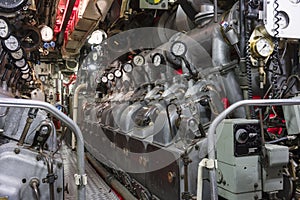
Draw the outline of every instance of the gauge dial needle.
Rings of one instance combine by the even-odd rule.
[[[268,44],[264,44],[264,45],[260,50],[259,52],[261,52],[267,45]]]

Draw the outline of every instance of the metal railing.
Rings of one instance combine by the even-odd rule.
[[[244,106],[271,106],[278,105],[282,106],[287,105],[300,105],[300,99],[263,99],[261,100],[245,100],[237,102],[232,105],[217,116],[211,124],[209,129],[208,132],[207,138],[208,142],[208,159],[211,160],[215,161],[215,155],[216,151],[215,146],[215,135],[217,127],[226,117],[227,115],[231,113],[238,108]],[[216,169],[214,166],[213,168],[209,170],[210,176],[210,178],[211,200],[217,200],[218,198],[217,186],[216,175]]]
[[[56,108],[50,104],[44,102],[31,100],[18,99],[10,98],[0,98],[0,106],[7,107],[29,108],[37,108],[42,109],[50,113],[55,117],[60,120],[69,128],[73,131],[76,137],[77,141],[77,171],[78,175],[82,181],[82,177],[86,177],[85,172],[85,165],[84,146],[84,142],[83,137],[81,131],[76,123],[75,123],[67,116]],[[77,199],[80,200],[85,200],[86,195],[85,192],[85,184],[80,183],[77,188]]]

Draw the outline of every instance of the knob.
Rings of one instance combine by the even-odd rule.
[[[235,137],[237,142],[242,143],[244,143],[248,140],[249,136],[248,132],[244,129],[238,129],[236,132]]]

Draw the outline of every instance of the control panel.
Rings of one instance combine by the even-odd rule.
[[[233,129],[234,139],[234,154],[236,157],[243,156],[255,155],[259,155],[261,151],[261,144],[260,129],[259,124],[235,124]]]

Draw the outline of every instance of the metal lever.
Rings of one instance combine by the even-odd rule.
[[[24,128],[21,136],[19,140],[18,145],[22,146],[23,145],[28,132],[31,125],[33,121],[37,114],[38,110],[39,109],[34,108],[30,108],[28,114],[28,116],[25,127]]]

